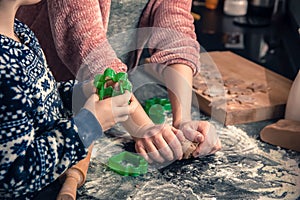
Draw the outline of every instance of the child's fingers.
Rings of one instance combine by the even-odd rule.
[[[85,106],[89,106],[87,107],[95,109],[95,102],[96,104],[99,100],[99,99],[98,95],[94,94],[92,94],[87,100],[85,104]]]
[[[93,100],[95,102],[99,101],[99,96],[96,94],[92,94],[89,98]]]
[[[123,107],[119,107],[113,108],[113,114],[117,117],[122,117],[127,116],[131,114],[130,111],[129,106],[125,106]]]
[[[115,117],[114,121],[116,122],[114,123],[122,122],[126,121],[128,119],[128,115],[121,115],[123,116],[119,116]]]
[[[136,108],[140,105],[136,98],[135,99],[132,95],[130,99],[129,102],[130,100],[129,109],[129,113],[131,114],[135,112]]]
[[[130,92],[126,90],[124,94],[112,97],[111,97],[113,104],[113,105],[118,107],[121,106],[128,105],[129,100],[131,99],[132,93],[130,93]]]

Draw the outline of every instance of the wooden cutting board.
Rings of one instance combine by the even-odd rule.
[[[284,118],[285,107],[292,81],[259,65],[252,62],[231,52],[228,51],[224,52],[212,52],[201,54],[201,72],[195,76],[193,82],[193,89],[196,95],[193,101],[194,105],[198,105],[200,110],[226,125],[230,125],[254,122],[271,119]]]

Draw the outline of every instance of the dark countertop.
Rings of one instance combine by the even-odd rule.
[[[284,149],[262,142],[259,137],[259,133],[264,126],[276,122],[272,120],[226,127],[219,123],[214,121],[194,108],[192,114],[193,119],[210,120],[215,126],[222,144],[222,150],[218,152],[214,155],[193,159],[177,161],[164,166],[150,166],[147,174],[138,177],[122,176],[108,169],[106,165],[109,157],[126,150],[134,152],[134,144],[129,134],[119,125],[116,126],[95,143],[91,161],[85,185],[78,190],[78,200],[99,199],[103,200],[112,199],[142,200],[147,199],[180,199],[227,200],[243,199],[252,200],[264,199],[275,200],[295,200],[300,198],[300,153],[293,151]],[[142,100],[156,96],[163,97],[167,95],[165,88],[145,73],[141,67],[130,78],[134,86],[133,90],[138,99]],[[171,117],[169,114],[166,123],[171,124]]]
[[[299,34],[293,25],[293,22],[288,11],[273,16],[270,25],[262,27],[253,27],[236,25],[233,21],[235,17],[226,15],[223,12],[222,0],[219,0],[219,4],[216,10],[209,10],[202,5],[198,6],[193,6],[192,11],[200,15],[202,19],[194,21],[198,41],[206,51],[220,51],[229,50],[242,56],[263,66],[292,80],[294,79],[300,67],[300,58],[299,54],[300,50],[300,39]],[[237,45],[237,40],[239,41]]]

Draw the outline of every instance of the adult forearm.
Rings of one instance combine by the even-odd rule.
[[[173,121],[173,126],[178,128],[182,122],[191,120],[191,112],[192,90],[192,82],[193,72],[191,68],[185,65],[181,64],[176,64],[168,66],[164,69],[163,73],[163,77],[165,84],[168,89],[168,92],[172,107]]]
[[[146,127],[144,126],[150,125],[154,125],[154,124],[148,116],[141,105],[135,97],[133,95],[132,100],[131,104],[132,103],[138,104],[136,106],[136,107],[135,111],[129,116],[128,120],[122,123],[123,127],[129,132],[132,137],[134,137],[138,138],[142,137],[142,129]]]

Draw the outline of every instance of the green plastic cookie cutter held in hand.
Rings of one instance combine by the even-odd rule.
[[[148,170],[148,164],[146,160],[141,156],[127,151],[125,151],[109,158],[108,163],[108,167],[119,174],[125,176],[138,176],[144,174],[146,174]]]
[[[128,77],[127,73],[123,72],[116,73],[113,69],[109,68],[107,68],[104,72],[103,74],[99,74],[95,76],[94,81],[94,85],[97,89],[97,93],[99,96],[100,100],[102,100],[106,97],[110,97],[119,95],[124,94],[125,90],[132,91],[132,86],[129,80],[128,81]],[[119,90],[115,89],[111,86],[106,87],[107,80],[108,81],[113,81],[114,83],[118,83],[118,86]]]

